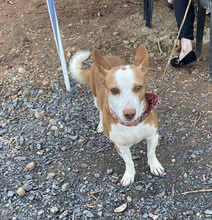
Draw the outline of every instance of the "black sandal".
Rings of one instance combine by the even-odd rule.
[[[182,60],[179,60],[179,57],[173,58],[170,62],[170,63],[173,67],[177,68],[190,65],[191,64],[197,61],[197,59],[196,55],[194,51],[189,52]]]

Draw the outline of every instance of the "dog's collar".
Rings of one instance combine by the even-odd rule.
[[[109,108],[111,115],[115,121],[116,121],[125,126],[132,127],[132,126],[136,126],[140,123],[144,121],[157,106],[158,106],[159,102],[159,98],[156,94],[147,92],[145,93],[144,106],[144,111],[141,116],[136,119],[137,120],[127,122],[123,122],[117,115],[109,106]],[[147,101],[149,105],[148,110],[146,107],[146,101]]]

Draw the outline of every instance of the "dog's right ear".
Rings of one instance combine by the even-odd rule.
[[[145,45],[141,45],[138,49],[135,55],[134,65],[138,66],[144,73],[146,73],[148,68],[148,53],[146,48]]]
[[[100,72],[104,74],[106,71],[104,70],[110,70],[111,68],[110,64],[106,61],[102,55],[95,49],[93,49],[92,53],[95,65],[96,65]]]

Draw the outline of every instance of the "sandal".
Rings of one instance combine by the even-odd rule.
[[[170,63],[173,67],[177,68],[190,65],[191,64],[197,61],[197,59],[196,55],[194,51],[190,51],[182,60],[179,60],[179,56],[175,58],[173,58],[170,62]]]

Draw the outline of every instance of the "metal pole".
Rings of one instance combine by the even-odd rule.
[[[58,53],[60,60],[63,72],[64,79],[67,91],[70,91],[70,86],[68,74],[65,58],[62,43],[59,28],[56,12],[54,2],[54,0],[47,0],[47,4],[49,13],[52,26],[53,31],[56,44]]]

